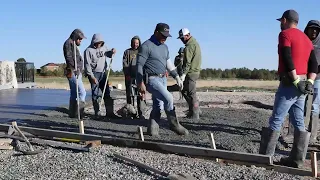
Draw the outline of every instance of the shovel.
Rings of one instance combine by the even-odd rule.
[[[113,153],[114,157],[115,157],[122,160],[127,161],[135,165],[148,170],[153,172],[157,174],[165,177],[169,179],[170,180],[195,180],[197,179],[189,175],[185,174],[171,174],[164,172],[163,172],[159,170],[142,163],[139,162],[123,156]]]

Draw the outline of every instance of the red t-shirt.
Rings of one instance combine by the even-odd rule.
[[[284,64],[283,64],[281,53],[281,48],[287,46],[287,47],[291,47],[291,51],[292,59],[297,75],[303,75],[307,74],[308,68],[308,62],[311,50],[313,50],[313,45],[309,38],[300,30],[296,28],[289,28],[279,33],[279,40],[278,49],[279,59],[278,74],[285,72]]]

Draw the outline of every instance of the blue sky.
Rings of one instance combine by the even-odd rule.
[[[107,46],[116,48],[117,52],[112,65],[113,70],[121,70],[123,51],[130,47],[130,40],[133,36],[139,35],[143,42],[151,36],[157,23],[162,22],[169,24],[173,37],[168,39],[166,43],[169,47],[171,57],[173,60],[179,48],[185,46],[177,39],[179,28],[188,27],[191,33],[198,41],[202,49],[202,55],[203,59],[202,68],[227,68],[240,67],[277,69],[277,39],[280,28],[279,22],[275,20],[287,9],[295,9],[300,15],[299,29],[303,30],[309,20],[319,18],[319,8],[316,0],[301,1],[295,0],[270,1],[247,0],[231,0],[227,1],[217,0],[186,0],[182,1],[172,0],[153,1],[141,0],[134,1],[124,0],[109,1],[95,0],[88,1],[80,0],[75,1],[67,0],[44,1],[34,0],[27,1],[21,0],[2,1],[0,8],[0,60],[9,60],[14,61],[23,56],[27,61],[35,63],[36,69],[49,62],[64,63],[62,48],[64,42],[75,28],[79,28],[83,30],[88,39],[84,40],[80,48],[82,53],[89,44],[94,33],[101,33],[104,37]]]

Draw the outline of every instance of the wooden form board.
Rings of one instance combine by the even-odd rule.
[[[124,138],[118,138],[79,133],[54,130],[20,126],[21,131],[27,132],[36,136],[51,137],[55,137],[75,139],[84,140],[84,141],[91,140],[101,140],[101,143],[106,144],[125,147],[137,148],[158,151],[158,152],[179,154],[192,156],[213,157],[223,159],[225,159],[263,164],[272,164],[272,160],[271,156],[265,155],[246,153],[215,149],[183,145],[179,145],[167,143],[162,143],[143,141],[134,139]],[[0,124],[0,131],[7,132],[10,126],[6,124]]]

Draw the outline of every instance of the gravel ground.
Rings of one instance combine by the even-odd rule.
[[[242,166],[228,166],[222,165],[209,161],[159,153],[148,151],[133,149],[119,148],[105,145],[91,153],[74,153],[52,149],[48,149],[47,152],[34,156],[11,156],[13,151],[2,151],[0,157],[1,164],[0,165],[1,179],[10,179],[9,174],[14,179],[18,178],[27,179],[33,178],[38,179],[151,179],[157,179],[157,177],[140,170],[133,166],[114,161],[109,156],[111,151],[115,151],[146,163],[160,169],[171,173],[186,172],[200,179],[303,179],[302,177],[268,171],[260,168],[250,168]],[[190,131],[190,135],[186,137],[181,137],[168,130],[168,126],[164,115],[160,124],[160,137],[156,138],[145,135],[145,140],[150,140],[164,142],[188,144],[207,147],[210,145],[208,136],[211,131],[214,135],[217,149],[223,149],[242,152],[257,153],[259,148],[260,134],[261,127],[267,125],[268,119],[271,113],[274,97],[274,93],[242,93],[200,92],[199,97],[201,101],[202,115],[201,120],[197,122],[184,118],[183,111],[187,109],[184,100],[179,100],[179,94],[173,93],[178,116],[182,124]],[[135,137],[138,126],[142,126],[145,133],[148,120],[134,120],[130,119],[114,120],[93,120],[90,116],[93,112],[91,107],[87,107],[85,111],[89,114],[85,122],[85,133],[92,134],[97,134],[118,137]],[[56,111],[43,111],[37,114],[23,114],[19,123],[21,125],[70,131],[78,131],[77,122],[73,119],[68,118],[62,109],[60,112]],[[119,109],[125,104],[125,97],[123,92],[114,92],[113,93],[117,98],[115,110]],[[279,142],[278,144],[279,149],[283,148]],[[150,108],[146,116],[147,118],[150,111]],[[283,156],[278,153],[277,156]]]

